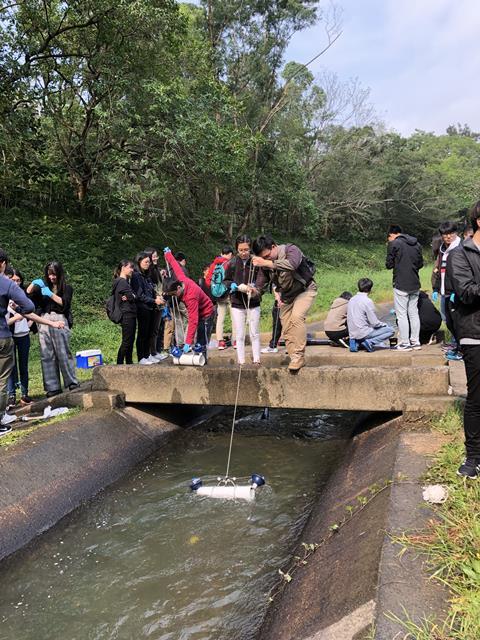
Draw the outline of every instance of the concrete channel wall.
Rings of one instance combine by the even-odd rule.
[[[400,624],[391,620],[390,613],[405,620],[405,610],[417,624],[427,617],[443,618],[443,606],[447,599],[445,591],[428,578],[425,558],[411,551],[401,554],[401,547],[392,541],[392,534],[421,529],[433,515],[422,499],[421,477],[427,467],[428,459],[444,442],[441,435],[427,431],[410,430],[402,416],[355,436],[341,463],[317,501],[295,552],[298,556],[303,557],[302,542],[309,544],[319,542],[331,532],[331,527],[344,519],[348,512],[347,507],[359,508],[359,497],[368,496],[373,487],[393,482],[316,551],[308,560],[308,564],[299,569],[270,607],[259,636],[263,640],[388,640],[404,637],[408,631]]]
[[[35,432],[28,438],[7,450],[0,450],[0,464],[3,489],[0,493],[0,560],[24,546],[39,534],[51,527],[67,514],[108,485],[125,475],[127,471],[167,442],[170,436],[179,429],[177,425],[194,419],[199,409],[173,407],[169,408],[169,413],[177,416],[168,421],[141,410],[130,407],[100,411],[88,411],[65,421],[48,425]],[[77,394],[74,399],[81,400],[81,395]]]

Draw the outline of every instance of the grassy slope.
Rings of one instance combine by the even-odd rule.
[[[119,342],[120,329],[107,320],[104,311],[104,302],[109,294],[113,268],[121,257],[131,257],[150,244],[161,248],[167,244],[174,250],[182,250],[187,254],[192,275],[198,278],[203,264],[211,260],[218,250],[218,246],[173,234],[153,223],[149,225],[120,225],[114,222],[99,224],[58,217],[54,219],[23,212],[12,212],[0,219],[0,246],[7,250],[12,264],[23,272],[27,281],[42,275],[43,267],[48,260],[55,259],[62,261],[67,271],[69,282],[74,286],[74,328],[72,338],[72,350],[100,348],[107,362],[114,362]],[[391,273],[383,269],[385,245],[366,244],[354,246],[332,242],[312,244],[300,240],[303,251],[316,261],[319,293],[311,312],[311,319],[320,319],[335,297],[344,290],[355,291],[357,279],[368,275],[375,283],[373,300],[382,301],[391,299]],[[40,394],[42,390],[37,337],[32,338],[31,371],[31,394]],[[271,296],[265,296],[262,306],[262,330],[269,331],[271,327],[270,320]],[[428,287],[429,270],[424,268],[424,278]],[[89,373],[80,372],[80,378],[88,377]]]

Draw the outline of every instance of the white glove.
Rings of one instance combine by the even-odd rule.
[[[240,284],[238,287],[238,291],[242,292],[243,293],[249,293],[250,287],[246,284]]]

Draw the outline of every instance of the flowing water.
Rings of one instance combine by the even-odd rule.
[[[259,490],[255,503],[221,501],[197,496],[187,489],[192,476],[213,476],[225,474],[231,414],[224,414],[195,429],[186,431],[120,482],[101,493],[23,551],[2,565],[0,572],[0,640],[138,640],[146,638],[158,640],[248,640],[254,638],[266,609],[269,591],[287,560],[306,520],[316,494],[328,478],[340,456],[352,427],[352,415],[298,411],[272,411],[269,420],[260,420],[260,411],[243,410],[237,420],[230,475],[248,476],[253,472],[264,474],[269,485]]]

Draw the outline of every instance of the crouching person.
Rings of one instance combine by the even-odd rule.
[[[203,352],[207,360],[207,350],[213,324],[215,309],[211,300],[193,280],[186,276],[181,266],[168,247],[164,249],[165,258],[174,275],[164,280],[163,287],[163,298],[170,296],[185,304],[188,315],[188,322],[183,350],[184,354],[190,352],[195,341],[202,346]]]
[[[261,268],[256,281],[256,288],[261,292],[270,280],[279,296],[280,318],[286,346],[290,361],[288,368],[291,374],[296,374],[305,364],[306,328],[307,314],[315,299],[317,292],[317,288],[314,278],[314,265],[295,244],[277,245],[270,236],[260,236],[253,242],[253,252],[255,256],[252,260],[253,265]]]
[[[348,302],[352,297],[352,293],[345,291],[338,296],[332,303],[324,323],[324,329],[327,336],[332,342],[334,345],[348,348],[348,339],[349,333],[347,325],[347,312]]]
[[[350,342],[350,351],[358,351],[358,346],[363,346],[367,351],[372,352],[374,348],[390,338],[395,334],[393,328],[386,323],[380,321],[376,315],[374,303],[370,300],[369,295],[373,287],[373,282],[367,278],[363,278],[358,281],[358,293],[349,300],[347,310],[347,324],[349,332]]]

